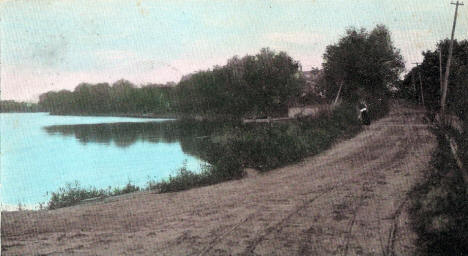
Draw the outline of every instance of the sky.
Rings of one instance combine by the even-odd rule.
[[[309,70],[314,67],[321,67],[323,54],[327,45],[336,43],[348,27],[365,28],[370,30],[378,24],[384,24],[390,29],[394,45],[401,50],[408,70],[417,61],[422,61],[422,50],[433,50],[439,40],[450,37],[455,7],[447,0],[299,0],[292,1],[282,0],[225,0],[6,0],[0,0],[0,35],[1,99],[36,102],[40,94],[48,91],[65,89],[72,90],[80,83],[114,82],[120,79],[126,79],[138,85],[153,83],[177,82],[183,75],[221,65],[234,55],[256,54],[263,47],[286,52],[301,63],[303,70]],[[460,7],[455,37],[460,40],[468,38],[468,3]]]

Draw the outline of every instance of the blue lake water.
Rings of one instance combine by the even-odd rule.
[[[195,156],[191,143],[191,133],[184,133],[174,120],[114,117],[53,116],[46,113],[1,113],[1,152],[0,163],[1,201],[3,206],[22,205],[32,206],[49,200],[50,193],[65,185],[77,181],[84,187],[106,188],[110,186],[123,186],[129,182],[144,187],[149,179],[158,180],[166,178],[185,163],[190,170],[198,171],[203,161]]]

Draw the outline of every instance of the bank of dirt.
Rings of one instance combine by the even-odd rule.
[[[156,194],[149,192],[140,192],[109,199],[105,202],[81,205],[50,211],[3,212],[1,221],[2,255],[28,254],[57,255],[70,254],[89,255],[413,255],[415,237],[409,226],[407,192],[422,176],[422,172],[426,169],[435,145],[435,139],[423,121],[424,110],[397,104],[387,117],[375,122],[354,138],[337,144],[327,151],[296,164],[277,169],[264,174],[251,175],[242,179],[176,193]]]

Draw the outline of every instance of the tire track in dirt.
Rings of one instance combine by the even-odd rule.
[[[243,224],[254,217],[254,213],[250,214],[242,220],[236,224],[230,229],[219,236],[217,237],[209,243],[209,245],[202,249],[200,253],[197,255],[205,255],[212,249],[225,237],[233,232]]]
[[[370,174],[375,170],[371,168],[368,172],[363,173],[365,178],[362,182],[362,186],[361,187],[360,192],[364,192],[359,195],[359,200],[356,206],[352,210],[352,215],[349,221],[346,226],[346,230],[344,233],[344,238],[345,236],[344,243],[343,256],[349,255],[348,254],[351,240],[353,236],[353,228],[355,225],[356,219],[361,209],[365,204],[366,200],[370,198],[370,193],[373,192],[375,187],[378,186],[378,181],[372,180],[372,176]],[[378,165],[378,169],[381,167],[382,163]],[[375,181],[372,183],[370,182]]]
[[[395,248],[394,250],[395,245],[396,237],[398,233],[398,221],[404,207],[408,200],[409,199],[407,194],[406,194],[397,208],[390,219],[392,219],[391,227],[388,233],[388,237],[385,249],[383,253],[384,256],[395,256]],[[409,146],[415,143],[416,139],[411,136],[409,136],[410,132],[410,127],[408,126],[403,129],[404,130],[408,136],[407,135],[408,138],[407,143],[405,149],[408,150]]]
[[[251,255],[253,254],[256,247],[259,244],[264,240],[266,236],[275,231],[280,232],[282,228],[283,225],[296,214],[307,207],[312,203],[319,198],[332,191],[335,187],[336,186],[332,186],[324,191],[319,193],[320,194],[308,200],[303,204],[298,207],[297,207],[286,216],[279,221],[263,230],[262,234],[256,237],[255,239],[251,240],[249,244],[245,249],[242,254],[245,255]]]
[[[398,144],[399,150],[395,152],[389,161],[377,164],[369,172],[365,173],[366,177],[377,169],[377,170],[386,168],[390,169],[398,165],[400,159],[412,149],[414,143],[416,143],[416,139],[410,136],[409,127],[400,125],[380,125],[376,127],[404,127],[404,132],[408,139],[404,142]],[[395,255],[394,249],[397,233],[398,235],[398,219],[402,212],[404,205],[408,199],[406,194],[402,202],[392,216],[393,221],[391,230],[389,230],[389,235],[387,244],[385,247],[379,229],[378,231],[378,235],[380,243],[380,247],[382,255]],[[355,224],[356,217],[361,207],[364,203],[368,193],[361,195],[358,205],[353,209],[353,213],[350,221],[348,222],[345,234],[345,247],[342,255],[348,255],[350,241],[353,236],[353,228]],[[307,250],[309,245],[303,243],[299,255],[311,255],[311,252]],[[306,238],[305,240],[311,240],[306,237],[310,237],[314,226],[310,226],[305,232]],[[420,128],[427,128],[427,125],[410,126],[412,130]],[[379,214],[377,213],[377,218],[378,226],[381,226]],[[379,186],[379,180],[374,180],[375,184],[372,186]],[[369,192],[364,187],[361,191]],[[370,179],[365,179],[369,182],[373,181]],[[392,164],[388,167],[388,162]]]
[[[386,159],[388,162],[383,162],[372,168],[368,174],[376,170],[385,169],[385,164],[392,163],[387,167],[391,168],[399,163],[398,159],[402,158],[406,154],[407,154],[415,140],[416,139],[409,135],[412,133],[409,130],[411,126],[412,129],[427,128],[427,125],[409,125],[389,124],[382,124],[374,127],[402,127],[403,132],[408,140],[400,142],[398,145],[399,150],[392,155],[390,159]],[[392,219],[391,229],[389,231],[387,242],[385,248],[384,248],[382,239],[379,232],[379,238],[381,242],[381,251],[384,256],[390,255],[395,256],[394,248],[397,232],[398,234],[398,225],[397,221],[408,198],[405,196],[390,219]],[[353,235],[352,230],[355,223],[356,217],[366,198],[366,195],[361,196],[358,206],[354,208],[352,217],[347,227],[345,237],[345,245],[343,253],[344,256],[348,255],[350,239]],[[379,186],[379,181],[378,180],[373,186]],[[364,189],[361,191],[365,191],[365,194],[368,194],[369,190]],[[367,183],[372,179],[366,178]],[[380,218],[378,217],[379,227],[380,225]]]
[[[425,125],[415,124],[405,125],[414,122],[420,117],[423,112],[414,113],[410,111],[397,114],[391,122],[378,124],[367,131],[371,136],[368,141],[363,144],[360,149],[365,152],[349,152],[347,158],[352,156],[361,159],[361,162],[355,162],[352,168],[362,166],[362,154],[371,159],[374,157],[379,158],[365,166],[366,171],[358,173],[345,180],[341,181],[340,191],[344,184],[344,187],[362,184],[361,192],[357,204],[351,211],[351,218],[348,222],[344,232],[345,236],[344,243],[344,250],[340,250],[342,255],[352,254],[351,249],[351,241],[359,246],[359,238],[354,238],[354,228],[362,207],[365,205],[367,200],[375,200],[373,188],[381,187],[386,184],[386,172],[401,165],[401,160],[408,156],[415,146],[421,144],[418,132],[424,130],[429,126]],[[255,254],[257,246],[263,242],[269,234],[275,233],[280,233],[290,220],[301,211],[304,211],[309,208],[313,210],[313,203],[327,193],[324,193],[297,207],[284,218],[274,224],[269,226],[259,233],[254,239],[250,240],[248,245],[241,255],[251,255]],[[399,206],[397,210],[394,214],[392,228],[389,232],[391,235],[385,247],[383,241],[380,237],[380,245],[381,253],[385,255],[386,251],[393,250],[398,232],[398,218],[402,211],[403,206]],[[314,226],[312,225],[301,233],[306,236],[298,239],[306,241],[300,248],[299,255],[313,255],[309,250],[310,242],[307,243],[307,237],[311,237]],[[395,136],[389,141],[394,141],[397,143],[390,148],[389,152],[373,152],[374,146],[388,145],[389,139],[384,136]],[[278,237],[274,237],[272,241],[278,241]],[[379,216],[377,221],[381,222]],[[380,142],[383,136],[384,141]],[[382,150],[378,146],[377,150]],[[360,232],[362,228],[355,232]],[[381,133],[382,128],[385,132]]]
[[[364,197],[361,196],[361,197],[360,201],[355,209],[353,209],[353,213],[352,217],[347,226],[346,232],[345,235],[345,246],[343,254],[344,256],[348,255],[349,245],[350,240],[352,236],[352,229],[355,223],[356,217],[359,210],[362,206],[363,205]]]
[[[376,169],[377,170],[388,168],[388,163],[392,163],[397,162],[409,149],[413,141],[410,137],[408,140],[399,142],[395,147],[397,150],[392,153],[390,158],[386,158],[385,161],[377,162],[365,172],[358,175],[365,177],[361,181],[363,185],[361,191],[365,193],[360,195],[358,205],[351,211],[352,215],[351,219],[348,223],[346,228],[345,235],[343,255],[348,255],[349,249],[350,241],[353,236],[353,228],[358,214],[365,201],[369,198],[369,192],[373,191],[371,187],[379,186],[380,179],[372,176]],[[330,189],[313,198],[308,200],[299,207],[297,207],[284,218],[274,224],[269,226],[259,233],[255,238],[250,240],[242,255],[249,255],[253,254],[257,246],[264,241],[268,235],[274,232],[280,233],[287,222],[297,214],[302,211],[311,206],[312,202],[321,197],[327,193],[332,191],[338,185],[336,184]],[[357,176],[353,176],[347,180],[339,182],[342,185],[351,185],[356,183]],[[307,245],[304,244],[300,250],[300,254],[304,255],[308,251]],[[395,126],[393,125],[382,125],[381,127],[385,127],[387,128]],[[311,232],[305,231],[305,236],[311,236]],[[408,133],[399,131],[403,134],[408,135]],[[385,251],[382,244],[382,252],[386,252]],[[313,229],[312,225],[307,231]],[[244,221],[238,224],[243,224],[246,222]],[[240,226],[236,224],[236,228]],[[397,128],[402,127],[398,125]],[[393,164],[389,167],[393,167]]]
[[[394,248],[396,239],[396,236],[398,232],[398,221],[404,207],[408,200],[407,196],[400,204],[397,209],[394,213],[392,217],[391,216],[392,222],[391,228],[389,231],[387,242],[387,244],[384,255],[387,256],[396,256]]]

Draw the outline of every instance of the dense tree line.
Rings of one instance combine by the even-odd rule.
[[[137,87],[129,81],[124,80],[120,80],[110,85],[106,83],[93,84],[83,83],[77,86],[73,91],[63,90],[56,92],[48,92],[40,96],[39,104],[44,109],[54,114],[144,114],[148,113],[157,114],[165,114],[173,112],[174,108],[174,90],[173,86],[167,85],[149,85],[141,87]]]
[[[297,101],[304,92],[305,80],[299,63],[283,52],[276,52],[264,47],[257,55],[248,55],[241,58],[237,56],[230,58],[225,66],[216,66],[212,69],[198,72],[183,77],[177,85],[170,87],[158,87],[152,86],[138,87],[125,80],[118,81],[111,86],[106,83],[92,85],[84,83],[77,86],[73,92],[67,91],[51,92],[41,95],[39,104],[45,109],[58,114],[102,114],[113,113],[128,114],[155,113],[159,114],[172,113],[194,117],[229,118],[277,116],[286,114],[289,106]],[[398,49],[394,48],[388,28],[380,24],[368,33],[365,29],[348,29],[345,35],[335,44],[328,46],[324,55],[324,62],[318,85],[318,94],[333,100],[339,95],[340,99],[351,102],[364,100],[373,105],[370,110],[380,107],[391,89],[395,86],[404,67],[403,61]]]
[[[221,118],[237,118],[247,116],[269,116],[287,113],[288,103],[301,92],[304,83],[299,63],[283,52],[277,53],[268,49],[263,49],[255,56],[248,55],[242,58],[236,57],[231,58],[225,66],[216,66],[212,70],[200,71],[184,77],[176,86],[150,86],[138,87],[125,80],[116,81],[111,87],[108,83],[94,84],[82,83],[75,88],[73,92],[65,90],[57,92],[48,92],[40,96],[39,104],[45,109],[55,114],[65,114],[154,113],[158,114],[175,113],[183,115]]]
[[[251,116],[273,116],[287,113],[289,103],[300,94],[305,82],[300,71],[300,64],[284,52],[277,53],[268,49],[263,49],[256,56],[248,55],[242,58],[236,57],[229,59],[227,65],[220,67],[216,67],[212,70],[194,74],[188,79],[181,81],[177,87],[177,93],[179,100],[180,112],[187,113],[230,117]]]
[[[38,104],[32,103],[21,102],[17,102],[12,100],[4,100],[0,101],[0,111],[1,113],[8,112],[36,112],[40,111]]]
[[[442,74],[445,74],[446,62],[447,62],[449,45],[450,41],[448,39],[440,41],[437,45],[434,51],[430,50],[423,52],[424,59],[420,65],[411,69],[402,82],[399,87],[399,95],[415,102],[421,103],[421,98],[420,81],[422,82],[423,94],[426,107],[432,112],[438,112],[440,108],[441,91],[440,74],[440,68],[439,53],[441,54],[442,60]],[[459,42],[454,41],[453,55],[451,65],[447,95],[447,107],[448,111],[455,114],[462,119],[466,119],[468,102],[468,41],[464,40]]]

